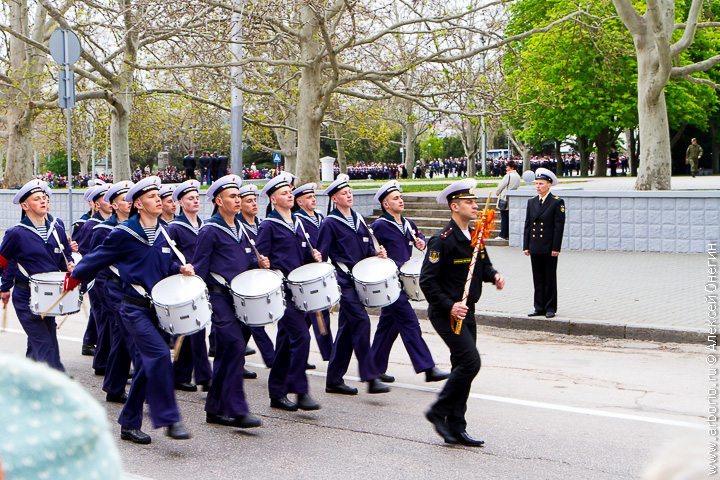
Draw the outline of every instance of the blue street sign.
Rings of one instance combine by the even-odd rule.
[[[276,163],[280,163],[282,162],[282,158],[280,153],[274,153],[273,156],[273,162]]]

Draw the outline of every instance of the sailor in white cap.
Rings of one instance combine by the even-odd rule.
[[[195,250],[199,230],[203,223],[198,215],[200,208],[200,183],[196,180],[189,180],[178,185],[171,196],[180,206],[180,214],[171,221],[167,228],[168,233],[175,242],[177,247],[187,258],[191,258]],[[206,340],[206,328],[203,329],[187,337],[181,347],[180,352],[174,363],[175,383],[175,389],[186,391],[197,391],[197,385],[202,385],[203,391],[208,391],[212,377],[212,368],[209,361]],[[195,385],[192,381],[193,370],[195,375]]]
[[[205,406],[207,423],[243,428],[252,428],[262,425],[260,418],[250,413],[244,391],[246,332],[241,322],[236,318],[232,294],[228,285],[237,275],[253,268],[270,268],[270,261],[264,256],[256,257],[245,228],[237,217],[241,207],[240,189],[242,181],[237,175],[227,175],[213,182],[207,192],[207,198],[214,203],[214,213],[200,228],[192,262],[198,275],[206,281],[212,307],[212,322],[215,328],[217,349],[213,367],[213,376]]]
[[[386,251],[381,245],[377,252],[370,240],[371,233],[362,216],[352,210],[353,197],[348,175],[340,174],[335,181],[330,184],[324,192],[336,206],[321,224],[316,247],[321,253],[324,261],[330,258],[337,270],[337,278],[341,291],[338,330],[336,334],[331,358],[329,362],[326,381],[326,392],[349,395],[354,395],[358,393],[357,389],[346,384],[343,378],[347,371],[353,351],[358,359],[360,380],[368,383],[368,393],[372,394],[389,392],[390,388],[379,380],[380,373],[375,365],[370,348],[370,322],[368,314],[357,293],[350,272],[357,263],[366,258],[376,255],[386,259]]]
[[[177,210],[177,205],[173,195],[175,188],[174,186],[163,184],[160,189],[160,195],[162,202],[162,212],[160,218],[161,223],[165,225],[169,224],[175,217]]]
[[[318,242],[318,235],[320,226],[325,216],[318,211],[317,212],[316,183],[308,183],[298,187],[293,190],[293,195],[295,199],[295,213],[297,217],[303,224],[304,231],[311,246],[316,246]],[[330,326],[330,311],[325,309],[322,313],[323,319],[326,329],[326,334],[323,335],[318,324],[318,316],[314,313],[310,313],[306,315],[307,322],[312,324],[315,338],[317,344],[323,361],[329,361],[332,350],[333,338]],[[313,369],[314,365],[309,364],[308,368]]]
[[[534,290],[534,309],[528,316],[544,316],[552,319],[557,313],[557,266],[562,244],[565,220],[565,205],[563,200],[550,192],[551,187],[558,183],[556,175],[551,171],[545,168],[538,168],[535,173],[535,187],[538,195],[528,200],[524,227],[523,246],[524,254],[530,256],[533,276]]]
[[[14,287],[12,291],[12,300],[19,320],[28,337],[28,346],[27,355],[34,360],[46,363],[51,367],[61,371],[66,371],[60,359],[60,353],[57,339],[55,318],[46,316],[42,319],[31,311],[29,277],[38,273],[72,270],[73,266],[70,247],[65,230],[48,211],[48,197],[49,189],[47,183],[41,180],[36,179],[28,182],[17,192],[12,201],[22,209],[22,217],[19,223],[7,230],[0,245],[0,268],[5,270],[12,261],[14,265]],[[3,291],[3,301],[9,297],[9,292]]]
[[[299,310],[293,302],[287,302],[284,315],[279,319],[274,362],[268,380],[268,384],[271,407],[289,411],[304,410],[317,410],[321,406],[309,395],[309,384],[305,373],[310,347],[310,336],[304,312]],[[257,241],[257,248],[262,254],[267,256],[275,269],[279,269],[286,278],[295,269],[307,263],[321,261],[320,253],[310,245],[304,234],[304,227],[292,212],[294,201],[291,185],[287,176],[279,175],[268,181],[262,190],[262,194],[266,195],[274,208],[260,226]],[[291,392],[298,395],[295,403],[287,397]],[[286,286],[285,297],[290,298],[291,292]]]
[[[159,330],[157,317],[149,295],[155,285],[162,279],[174,274],[195,275],[192,264],[181,265],[172,252],[158,219],[162,209],[162,204],[159,194],[161,182],[157,176],[150,176],[139,181],[131,187],[125,195],[126,200],[132,202],[131,216],[128,220],[114,228],[101,245],[84,257],[72,274],[66,278],[65,289],[69,290],[76,287],[81,281],[88,281],[96,277],[99,272],[113,264],[118,268],[123,287],[123,300],[119,307],[120,315],[135,345],[134,366],[136,372],[131,385],[127,400],[120,414],[121,439],[141,444],[151,443],[151,437],[141,430],[143,415],[143,406],[146,400],[149,404],[151,420],[155,428],[166,427],[166,434],[173,439],[189,439],[191,435],[182,422],[175,396],[173,381],[172,362],[165,335]]]
[[[391,349],[399,334],[408,353],[416,373],[424,372],[426,381],[431,382],[445,380],[449,374],[436,368],[432,355],[422,335],[418,319],[410,303],[406,293],[402,291],[397,301],[381,309],[379,321],[372,343],[372,352],[375,363],[381,373],[380,379],[384,382],[391,383],[396,379],[386,373]],[[371,226],[379,243],[384,246],[390,259],[400,268],[411,258],[414,248],[424,252],[426,245],[425,237],[418,229],[415,223],[402,215],[405,209],[401,188],[398,180],[390,180],[380,187],[374,197],[375,201],[380,204],[383,213]]]
[[[465,417],[467,402],[472,382],[480,369],[481,363],[476,344],[477,328],[474,316],[475,305],[481,295],[483,282],[494,283],[497,289],[503,289],[505,280],[494,268],[482,244],[477,255],[467,299],[463,302],[465,285],[473,258],[472,231],[469,223],[476,219],[478,208],[475,191],[477,180],[467,179],[452,183],[437,196],[437,203],[448,205],[451,213],[451,219],[442,232],[429,240],[421,272],[420,285],[428,303],[428,316],[434,328],[449,348],[452,367],[451,372],[436,401],[425,414],[446,443],[480,447],[485,442],[473,438],[466,431],[467,423]],[[458,334],[452,329],[451,316],[464,320]]]

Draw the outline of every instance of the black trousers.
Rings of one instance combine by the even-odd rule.
[[[509,239],[509,209],[500,210],[501,218],[501,224],[500,237],[505,239]]]
[[[534,288],[534,305],[535,311],[543,313],[557,311],[557,271],[558,257],[554,257],[550,254],[530,254],[531,260]]]
[[[431,407],[432,412],[445,418],[451,431],[457,434],[465,431],[467,426],[465,415],[469,395],[472,382],[480,370],[481,364],[480,356],[476,346],[477,328],[474,316],[474,310],[470,309],[464,321],[459,336],[452,332],[449,316],[440,316],[430,308],[429,313],[430,321],[434,328],[449,348],[452,369],[450,375],[436,401]]]

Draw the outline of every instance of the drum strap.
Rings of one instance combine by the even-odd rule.
[[[352,279],[353,278],[352,273],[344,263],[340,262],[336,262],[337,266],[347,275]]]
[[[305,229],[302,221],[298,221],[299,224],[305,238],[310,249],[311,250],[315,249],[310,241],[310,237],[308,233],[307,233]]]
[[[175,245],[175,243],[169,236],[163,227],[159,225],[159,229],[165,238],[168,244],[183,265],[187,263],[184,255],[179,251]]]
[[[376,252],[380,250],[380,245],[377,239],[374,234],[373,230],[368,226],[365,220],[362,215],[358,214],[358,217],[363,225],[365,226],[369,233],[373,243],[374,248]]]
[[[230,286],[226,280],[219,274],[213,272],[209,272],[213,279],[221,285],[229,289],[231,287]]]
[[[66,266],[66,270],[69,271],[69,266],[67,258],[65,255],[64,250],[64,245],[60,242],[59,237],[56,230],[52,229],[52,234],[57,243]]]
[[[257,261],[259,262],[260,258],[260,253],[257,249],[255,245],[255,241],[249,236],[243,224],[243,222],[239,222],[240,227],[244,235],[247,237],[256,256]]]
[[[30,276],[24,267],[19,263],[17,263],[18,270],[19,270],[21,274],[22,274],[27,278],[28,278],[29,280]]]

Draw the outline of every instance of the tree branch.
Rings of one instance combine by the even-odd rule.
[[[632,35],[640,34],[642,31],[643,18],[639,15],[629,0],[613,0],[613,3],[619,16]]]
[[[675,77],[682,76],[686,76],[695,73],[706,71],[715,66],[716,65],[720,64],[720,54],[710,58],[703,61],[680,67],[674,67],[671,72],[671,76]]]
[[[703,1],[701,0],[693,0],[689,11],[686,26],[682,37],[675,44],[671,46],[671,56],[674,57],[678,55],[688,48],[693,42]]]

